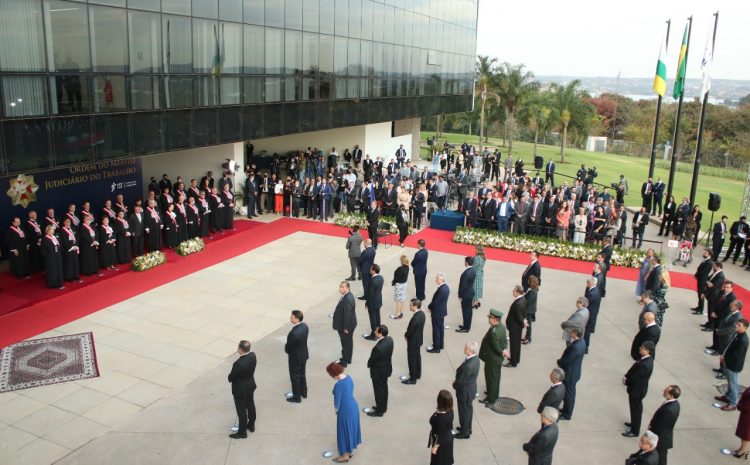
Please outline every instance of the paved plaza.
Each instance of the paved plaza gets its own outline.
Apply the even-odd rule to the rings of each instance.
[[[335,420],[331,394],[333,383],[323,368],[339,356],[340,344],[328,318],[338,299],[337,284],[349,273],[343,239],[299,232],[70,323],[38,337],[93,330],[101,373],[100,378],[0,394],[0,464],[218,464],[330,464],[320,453],[336,449]],[[430,256],[427,295],[432,296],[435,272],[444,271],[452,291],[445,351],[439,354],[423,353],[423,378],[416,386],[403,386],[397,378],[407,372],[404,333],[409,316],[397,322],[386,317],[394,308],[390,279],[402,252],[411,258],[416,250],[379,247],[377,259],[385,278],[383,317],[395,341],[388,413],[382,418],[361,417],[363,440],[351,463],[428,464],[427,434],[438,390],[450,387],[466,340],[481,340],[487,326],[485,315],[491,306],[506,312],[524,266],[489,260],[485,268],[485,294],[470,334],[458,334],[453,331],[461,316],[455,293],[464,258],[458,255],[432,252]],[[637,440],[621,437],[628,414],[627,396],[620,380],[631,364],[629,352],[639,310],[632,282],[610,278],[590,353],[585,359],[572,422],[561,422],[554,463],[620,463],[638,448]],[[523,347],[520,366],[502,370],[501,395],[518,399],[527,409],[518,416],[501,416],[475,402],[474,433],[469,440],[455,442],[456,464],[525,464],[527,459],[520,446],[540,427],[536,406],[549,384],[547,376],[564,349],[559,323],[572,313],[576,297],[583,294],[585,275],[544,269],[533,344]],[[710,406],[716,391],[711,370],[718,360],[702,353],[710,338],[696,326],[703,320],[688,311],[695,304],[694,291],[672,289],[649,392],[644,402],[644,423],[660,404],[663,387],[673,382],[682,386],[682,412],[675,431],[675,447],[670,453],[670,464],[732,463],[734,459],[719,455],[719,448],[739,445],[733,434],[738,413],[724,413]],[[258,357],[256,403],[258,410],[257,430],[244,441],[227,438],[235,418],[228,376],[238,339],[249,338]],[[310,329],[308,372],[309,398],[301,404],[288,404],[283,397],[290,387],[283,345],[289,328],[288,315],[295,308],[303,310]],[[350,369],[360,407],[372,406],[374,399],[366,363],[372,344],[359,336],[368,329],[363,301],[357,301],[358,326]],[[729,265],[728,278],[745,273]],[[355,282],[352,291],[361,296],[361,282]],[[424,340],[431,341],[431,330],[427,326]],[[484,391],[484,378],[480,373],[479,390]],[[414,292],[410,276],[409,295]]]

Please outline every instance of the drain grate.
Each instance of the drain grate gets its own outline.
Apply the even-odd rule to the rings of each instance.
[[[503,397],[499,397],[493,404],[488,407],[493,411],[499,414],[506,415],[516,415],[521,413],[525,409],[522,403],[517,400],[511,398]]]

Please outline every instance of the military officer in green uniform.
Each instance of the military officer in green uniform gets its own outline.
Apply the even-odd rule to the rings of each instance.
[[[490,327],[482,340],[480,348],[479,357],[484,363],[484,370],[487,392],[486,398],[479,401],[489,407],[496,401],[499,396],[499,387],[501,375],[501,369],[504,359],[510,357],[508,348],[507,332],[502,322],[503,312],[492,308],[487,316],[489,321]]]

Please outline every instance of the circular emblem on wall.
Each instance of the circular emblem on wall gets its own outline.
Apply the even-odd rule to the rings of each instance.
[[[36,193],[39,188],[38,184],[35,184],[33,175],[26,175],[20,174],[15,178],[10,178],[10,185],[7,194],[11,199],[13,207],[19,205],[26,209],[30,203],[36,202]]]

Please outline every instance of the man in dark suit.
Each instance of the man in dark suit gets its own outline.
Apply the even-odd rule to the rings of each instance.
[[[363,296],[359,297],[359,300],[367,300],[371,277],[370,270],[375,261],[376,250],[372,245],[372,240],[367,238],[364,242],[364,249],[361,253],[358,260],[357,265],[359,273],[362,279],[363,291]]]
[[[702,325],[705,328],[710,328],[711,320],[710,314],[713,307],[721,295],[722,293],[723,284],[725,280],[723,272],[723,263],[717,259],[713,264],[712,270],[708,277],[706,285],[706,299],[708,312],[707,313],[708,317],[707,322]],[[694,311],[693,314],[701,314],[698,311]]]
[[[730,228],[730,245],[723,260],[725,263],[732,255],[732,263],[735,264],[740,255],[744,246],[748,231],[748,225],[746,222],[746,217],[742,216],[738,221],[733,222]],[[718,255],[715,260],[718,261]]]
[[[404,384],[415,384],[421,377],[421,356],[420,349],[423,343],[423,331],[425,323],[425,315],[421,308],[421,301],[418,299],[411,299],[410,304],[410,310],[413,314],[408,325],[404,336],[407,343],[407,358],[409,370],[409,378],[401,382]]]
[[[170,193],[172,192],[172,183],[167,174],[165,173],[162,178],[159,182],[159,192],[164,192],[166,188],[169,194]]]
[[[708,328],[704,328],[704,331],[716,331],[721,321],[728,315],[730,306],[736,297],[733,291],[733,282],[725,279],[722,286],[722,292],[711,306],[709,312],[710,324]],[[718,350],[718,347],[712,345],[706,349]]]
[[[293,326],[287,337],[287,341],[285,347],[285,351],[288,355],[288,361],[290,377],[292,388],[292,397],[288,397],[286,401],[298,403],[301,402],[301,398],[307,398],[306,367],[306,363],[309,357],[307,342],[309,331],[307,324],[303,322],[304,316],[300,310],[293,310],[290,317],[290,321]]]
[[[659,454],[657,450],[659,438],[656,434],[650,431],[646,431],[641,437],[639,442],[640,448],[638,451],[630,455],[625,461],[625,465],[659,465]]]
[[[214,182],[213,173],[210,171],[208,171],[206,176],[202,176],[200,183],[200,189],[204,188],[206,182],[208,182],[208,188],[210,189],[214,187]]]
[[[652,270],[648,274],[645,280],[644,288],[649,291],[653,293],[658,290],[662,287],[661,276],[663,269],[661,262],[661,258],[655,255],[652,259],[654,264]]]
[[[424,239],[418,239],[418,251],[416,252],[411,264],[414,277],[416,292],[416,298],[421,301],[425,301],[425,283],[427,272],[427,268],[428,252],[425,248],[425,243]]]
[[[586,283],[586,288],[584,297],[588,300],[589,317],[584,328],[584,339],[586,346],[586,352],[587,354],[590,346],[590,335],[595,332],[599,309],[600,309],[601,297],[600,289],[598,284],[598,280],[594,277],[590,277]]]
[[[522,332],[525,325],[525,321],[527,313],[526,300],[524,296],[524,292],[521,286],[515,286],[512,292],[514,299],[509,309],[506,319],[506,326],[508,333],[510,359],[503,365],[507,367],[515,367],[520,363],[520,359]]]
[[[676,385],[669,385],[664,390],[663,395],[665,400],[653,415],[649,425],[648,430],[659,436],[659,440],[656,449],[659,456],[658,465],[667,465],[667,460],[668,450],[673,447],[673,430],[680,413],[680,405],[677,399],[681,396],[681,389]]]
[[[460,277],[458,292],[458,296],[461,306],[463,320],[463,324],[459,326],[456,332],[463,333],[467,333],[470,331],[473,317],[473,309],[472,307],[475,294],[474,287],[476,276],[476,271],[473,267],[474,257],[467,256],[465,259],[465,268]]]
[[[641,360],[640,348],[644,342],[649,341],[655,346],[650,356],[655,357],[655,348],[660,338],[660,328],[656,323],[655,318],[655,314],[651,312],[647,312],[643,314],[643,320],[645,327],[641,328],[634,338],[631,345],[630,354],[631,358],[635,361]]]
[[[444,347],[444,320],[447,315],[447,305],[450,293],[450,289],[445,282],[445,275],[439,272],[436,276],[435,281],[438,286],[428,307],[430,312],[433,338],[433,345],[427,348],[427,352],[432,353],[439,353]]]
[[[251,347],[251,343],[245,339],[239,342],[237,353],[239,357],[234,363],[228,379],[232,387],[232,393],[238,417],[238,431],[228,436],[234,439],[247,438],[247,429],[251,432],[255,432],[256,411],[254,401],[254,392],[256,388],[256,384],[254,378],[254,374],[257,362],[256,355],[250,351]]]
[[[140,256],[144,254],[144,217],[141,206],[138,205],[133,208],[134,212],[130,215],[129,222],[129,229],[133,236],[133,256]]]
[[[713,253],[707,249],[704,249],[702,256],[702,260],[697,269],[694,275],[697,285],[698,305],[691,309],[693,312],[702,313],[704,309],[705,298],[706,290],[707,290],[706,285],[708,278],[713,266],[713,262],[712,257]]]
[[[341,359],[337,362],[345,367],[351,362],[353,347],[353,333],[357,325],[354,296],[350,293],[350,287],[347,281],[340,282],[339,290],[341,297],[335,309],[333,316],[332,328],[339,333],[342,348]]]
[[[479,200],[475,196],[474,190],[470,190],[468,193],[468,198],[464,200],[460,207],[466,219],[466,226],[472,227],[476,227],[477,225],[479,206]]]
[[[374,248],[376,249],[378,244],[378,239],[377,232],[379,221],[380,214],[378,210],[377,203],[373,201],[367,214],[368,232],[368,236],[371,241]]]
[[[742,316],[741,311],[743,307],[743,302],[739,300],[734,300],[730,305],[729,313],[721,320],[717,324],[717,328],[713,333],[714,339],[712,347],[716,347],[719,353],[724,353],[729,345],[735,337],[736,333],[736,324]],[[719,369],[715,369],[717,379],[725,379],[724,367],[721,363]]]
[[[530,255],[530,263],[525,270],[522,275],[521,281],[521,285],[525,293],[529,287],[528,278],[531,276],[536,276],[539,281],[539,285],[541,286],[541,267],[538,261],[539,256],[538,252],[533,251]]]
[[[556,186],[555,185],[554,181],[555,167],[556,169],[555,164],[551,158],[547,163],[545,167],[545,185],[548,181],[552,187]]]
[[[718,260],[725,241],[727,230],[727,225],[726,225],[728,217],[726,215],[722,215],[720,222],[716,223],[713,227],[712,242],[712,258]]]
[[[359,226],[355,225],[352,229],[351,233],[347,239],[346,247],[351,269],[350,276],[345,280],[352,281],[358,278],[362,280],[362,274],[359,268],[359,259],[362,253],[361,246],[363,241],[359,231]]]
[[[624,423],[629,429],[621,434],[626,437],[637,437],[640,432],[641,420],[643,408],[642,402],[646,395],[648,390],[648,383],[653,371],[653,359],[652,355],[655,347],[651,341],[646,341],[640,346],[639,351],[641,358],[635,362],[623,377],[623,383],[627,388],[630,412],[630,422]]]
[[[373,385],[375,404],[367,415],[373,417],[382,417],[387,410],[388,396],[388,387],[387,382],[392,373],[392,355],[394,346],[392,338],[388,336],[388,328],[384,325],[379,325],[374,331],[377,342],[373,348],[367,363]]]
[[[646,226],[649,222],[649,216],[646,207],[642,207],[639,212],[634,215],[632,223],[633,238],[631,248],[639,248],[642,246],[643,238]]]
[[[612,246],[610,242],[610,238],[608,236],[603,238],[602,242],[603,246],[599,253],[603,256],[607,269],[611,268],[611,259],[613,251]]]
[[[247,218],[257,217],[256,201],[258,193],[258,187],[256,183],[254,174],[252,174],[247,178],[245,186],[245,190],[247,209]]]
[[[731,340],[722,354],[720,359],[724,368],[724,373],[728,383],[728,388],[726,393],[724,399],[718,399],[728,403],[720,409],[726,411],[733,411],[737,409],[738,398],[740,394],[739,387],[739,374],[743,369],[748,348],[748,338],[747,334],[748,322],[745,318],[740,318],[735,325],[736,331],[735,335]]]
[[[370,277],[366,303],[365,305],[367,310],[371,328],[371,333],[363,338],[373,341],[377,339],[375,332],[380,325],[381,320],[380,316],[380,312],[382,305],[382,290],[384,282],[384,278],[380,274],[380,266],[374,263],[369,270]]]
[[[647,182],[643,183],[641,190],[642,202],[642,207],[648,211],[651,209],[654,190],[654,186],[652,178],[648,178]]]
[[[554,368],[551,372],[549,376],[552,385],[545,393],[537,408],[537,413],[541,413],[545,407],[551,407],[559,411],[563,402],[565,394],[565,387],[562,382],[565,378],[565,373],[563,369],[559,368]]]
[[[456,393],[456,400],[459,418],[458,434],[454,436],[457,439],[468,439],[472,432],[473,403],[477,390],[477,380],[480,362],[477,354],[479,347],[477,342],[471,341],[465,344],[464,349],[465,359],[461,365],[457,368],[453,387]]]
[[[563,408],[559,419],[570,420],[574,409],[576,393],[576,384],[580,380],[583,360],[585,352],[585,343],[581,338],[584,329],[578,327],[570,328],[570,334],[571,342],[566,348],[561,357],[557,362],[557,366],[565,371],[565,377],[563,381],[565,388],[565,394]]]
[[[650,209],[651,215],[656,215],[658,210],[658,216],[662,215],[663,196],[664,196],[665,185],[661,178],[658,178],[656,183],[653,186],[653,194],[652,205]]]
[[[529,459],[528,463],[531,465],[551,465],[553,456],[553,451],[557,441],[559,432],[557,423],[559,416],[558,410],[552,407],[545,407],[541,413],[541,429],[535,433],[529,441],[522,446],[523,450],[528,454]]]

